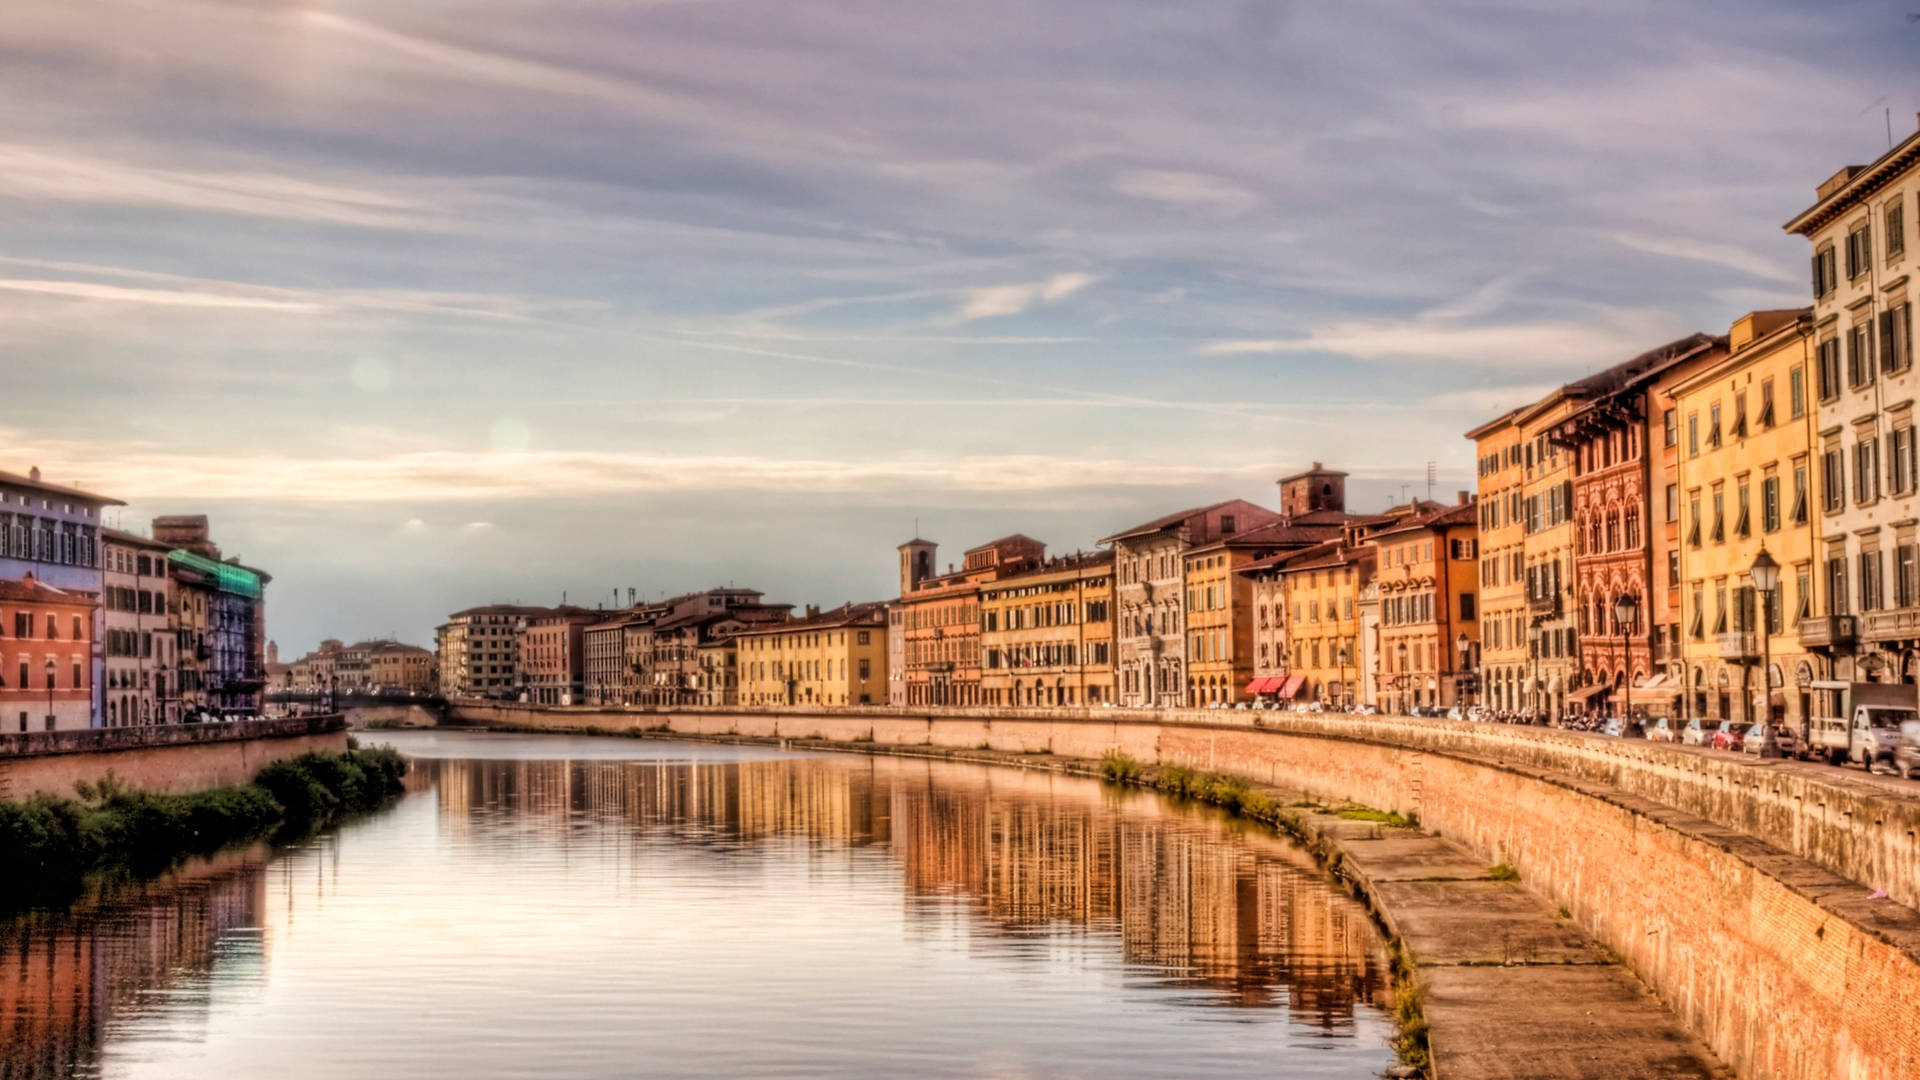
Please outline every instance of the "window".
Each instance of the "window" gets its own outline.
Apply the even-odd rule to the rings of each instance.
[[[1775,425],[1774,410],[1774,384],[1771,378],[1762,380],[1760,388],[1759,410],[1756,422],[1762,430],[1769,429]]]
[[[1722,444],[1722,424],[1720,403],[1716,402],[1710,406],[1709,415],[1708,446],[1718,449]]]
[[[1796,524],[1805,524],[1808,519],[1808,477],[1807,468],[1804,462],[1795,462],[1793,469],[1793,499],[1791,519]]]
[[[1903,371],[1912,364],[1911,313],[1911,302],[1904,302],[1880,313],[1877,319],[1879,333],[1880,361],[1881,370],[1887,372]]]
[[[1805,387],[1804,370],[1797,366],[1790,370],[1789,403],[1791,418],[1798,419],[1804,416],[1805,408]]]
[[[1916,580],[1916,548],[1912,543],[1897,546],[1894,553],[1895,576],[1894,580],[1895,606],[1905,608],[1920,602],[1920,592],[1916,592],[1916,585],[1920,585],[1920,580]]]
[[[1700,451],[1699,432],[1699,420],[1697,412],[1688,414],[1687,422],[1688,450],[1689,457],[1697,457]]]
[[[1856,389],[1869,385],[1873,382],[1875,371],[1872,336],[1872,323],[1863,321],[1849,328],[1847,336],[1847,356],[1849,385]]]
[[[1734,397],[1733,417],[1731,435],[1737,439],[1744,439],[1747,433],[1747,400],[1745,392],[1736,392]]]
[[[1876,550],[1863,552],[1859,555],[1859,589],[1860,611],[1867,612],[1880,609],[1882,605],[1881,579],[1882,567],[1880,553]]]
[[[1676,447],[1678,443],[1678,415],[1676,409],[1670,408],[1665,410],[1663,419],[1664,429],[1664,447]]]
[[[1752,532],[1750,517],[1750,491],[1748,483],[1743,479],[1739,485],[1737,493],[1737,507],[1736,534],[1742,538],[1750,537]]]
[[[1778,475],[1768,474],[1763,479],[1761,489],[1761,525],[1763,532],[1771,533],[1778,530],[1781,525],[1780,485]]]
[[[1819,343],[1816,350],[1816,357],[1818,382],[1817,389],[1821,401],[1828,401],[1837,397],[1841,389],[1841,375],[1840,344],[1837,338],[1827,338]]]
[[[1829,244],[1818,249],[1812,259],[1812,281],[1813,293],[1816,299],[1827,296],[1837,286],[1836,253],[1833,245]]]
[[[1665,490],[1665,522],[1672,523],[1678,521],[1680,502],[1678,484],[1668,484]]]
[[[1887,206],[1884,212],[1883,224],[1886,237],[1886,252],[1889,260],[1904,253],[1904,207],[1901,201],[1897,200]]]
[[[1828,613],[1832,615],[1840,615],[1849,613],[1848,602],[1850,593],[1847,586],[1846,565],[1843,549],[1837,546],[1830,550],[1827,560]]]
[[[1846,272],[1850,280],[1865,274],[1870,267],[1872,253],[1871,244],[1870,222],[1863,222],[1850,232],[1846,238]]]
[[[1914,430],[1910,427],[1896,428],[1891,434],[1887,466],[1889,492],[1893,494],[1905,494],[1913,491],[1914,473]]]
[[[1689,526],[1687,540],[1689,546],[1696,548],[1701,546],[1702,512],[1699,494],[1695,491],[1689,501]]]
[[[1854,496],[1856,505],[1866,505],[1878,500],[1878,440],[1874,436],[1858,440],[1855,447],[1855,456]]]
[[[1668,586],[1677,587],[1680,582],[1680,554],[1678,550],[1669,550],[1668,555]]]
[[[1715,544],[1723,543],[1725,539],[1725,525],[1724,520],[1725,506],[1724,491],[1716,486],[1712,493],[1713,522],[1711,538]]]
[[[1836,445],[1826,449],[1822,455],[1823,483],[1823,510],[1830,513],[1839,511],[1845,505],[1845,492],[1844,461],[1841,449]]]

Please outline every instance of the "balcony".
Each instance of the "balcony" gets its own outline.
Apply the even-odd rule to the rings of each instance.
[[[1910,640],[1920,639],[1920,607],[1906,607],[1897,609],[1867,612],[1858,617],[1861,624],[1859,629],[1861,638],[1869,641]]]
[[[1799,629],[1800,643],[1804,648],[1826,648],[1849,645],[1855,641],[1858,632],[1856,617],[1847,614],[1821,617],[1813,617],[1802,620]]]
[[[1757,660],[1760,655],[1758,636],[1755,632],[1723,632],[1718,635],[1718,656],[1724,660],[1744,661]]]
[[[1529,598],[1528,605],[1529,614],[1536,618],[1550,618],[1562,614],[1561,596],[1558,592],[1542,597]]]

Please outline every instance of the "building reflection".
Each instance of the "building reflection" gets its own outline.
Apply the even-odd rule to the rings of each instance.
[[[1196,1002],[1257,1007],[1285,1004],[1296,1021],[1329,1030],[1349,1026],[1359,1003],[1381,1003],[1387,983],[1380,938],[1364,910],[1332,886],[1306,853],[1281,839],[1206,810],[1054,775],[877,757],[852,761],[811,759],[700,763],[437,760],[418,763],[435,783],[446,829],[520,829],[530,844],[561,845],[578,842],[583,821],[605,822],[686,844],[730,847],[783,839],[826,848],[867,849],[892,859],[901,871],[910,920],[932,933],[959,902],[990,932],[1012,936],[1064,930],[1117,936],[1124,958],[1144,976],[1214,990]]]
[[[31,914],[0,924],[0,1080],[38,1080],[95,1074],[109,1029],[136,1023],[151,1013],[208,1015],[211,974],[217,964],[224,980],[258,977],[262,967],[259,930],[265,897],[267,849],[258,846],[198,862],[156,882],[91,898],[60,914]]]

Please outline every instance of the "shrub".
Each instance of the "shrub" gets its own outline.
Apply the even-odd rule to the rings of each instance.
[[[1520,875],[1517,870],[1508,863],[1504,861],[1491,867],[1486,875],[1489,879],[1497,881],[1517,881]]]
[[[339,814],[374,809],[402,792],[406,761],[394,750],[385,747],[334,754],[310,753],[268,765],[249,785],[163,795],[122,787],[112,779],[77,786],[73,800],[40,794],[23,802],[0,800],[0,864],[10,871],[0,882],[0,908],[51,905],[71,899],[90,872],[121,872],[147,876],[163,871],[184,857],[214,852],[233,843],[260,838],[275,829],[303,831],[334,821]]]
[[[1118,783],[1128,783],[1138,781],[1144,768],[1141,762],[1116,749],[1107,751],[1101,758],[1099,764],[1101,775],[1107,780]]]

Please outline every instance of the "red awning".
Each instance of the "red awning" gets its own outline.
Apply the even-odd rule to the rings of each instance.
[[[1297,674],[1288,677],[1277,693],[1281,699],[1292,698],[1298,693],[1305,682],[1306,676]]]
[[[1257,694],[1262,692],[1266,688],[1266,684],[1271,680],[1255,678],[1246,685],[1244,692],[1250,694]]]

